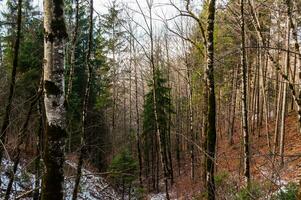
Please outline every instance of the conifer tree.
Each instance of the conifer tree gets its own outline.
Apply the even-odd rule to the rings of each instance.
[[[155,73],[156,97],[157,106],[156,107],[160,132],[161,144],[157,141],[156,130],[156,125],[154,113],[154,100],[153,95],[154,85],[149,83],[150,91],[146,94],[146,98],[144,106],[143,117],[143,135],[144,143],[145,151],[144,149],[145,154],[145,158],[147,158],[146,162],[150,162],[151,158],[152,166],[153,168],[155,161],[154,154],[150,152],[154,149],[158,149],[158,145],[164,144],[161,148],[163,149],[163,159],[166,164],[168,160],[167,147],[168,134],[169,126],[169,115],[173,112],[169,93],[170,89],[167,85],[167,79],[163,75],[163,70],[157,68]],[[168,169],[164,169],[165,173],[170,173],[170,169],[166,167]],[[155,157],[157,158],[159,157],[158,153]],[[145,169],[148,171],[151,169]]]

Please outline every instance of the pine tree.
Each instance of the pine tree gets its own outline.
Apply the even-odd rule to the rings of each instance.
[[[118,103],[118,79],[119,67],[117,59],[119,54],[125,50],[124,45],[124,39],[125,33],[122,27],[125,22],[122,18],[121,20],[122,9],[116,0],[114,0],[110,6],[108,10],[108,14],[105,14],[101,16],[100,24],[106,44],[105,49],[108,55],[108,62],[110,66],[110,72],[112,75],[112,97],[113,95],[112,102],[112,111],[111,134],[113,135],[115,134],[117,114],[116,115]]]
[[[122,199],[125,199],[126,190],[129,191],[128,194],[129,196],[131,192],[130,190],[132,186],[133,180],[134,182],[137,178],[138,166],[137,162],[132,156],[128,149],[125,149],[115,156],[112,161],[109,167],[110,177],[112,180],[115,186],[119,189],[121,189],[122,195]]]

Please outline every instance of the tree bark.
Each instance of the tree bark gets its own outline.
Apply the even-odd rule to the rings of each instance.
[[[42,144],[44,132],[44,122],[43,117],[44,111],[43,113],[42,101],[40,97],[38,104],[39,120],[39,128],[37,136],[36,149],[35,169],[35,179],[33,196],[33,200],[40,200],[40,192],[39,190],[40,186],[41,166],[40,162],[41,158],[41,154],[43,150],[43,146]]]
[[[43,158],[46,169],[44,173],[42,187],[42,200],[59,200],[63,199],[63,189],[64,175],[63,170],[65,142],[66,132],[66,119],[64,77],[64,41],[67,37],[67,34],[64,17],[64,2],[61,0],[44,0],[44,31],[45,29],[44,38],[44,94],[45,92],[44,100],[46,115],[46,137],[45,148]]]
[[[244,9],[244,0],[240,0],[241,22],[241,57],[242,77],[242,125],[243,131],[244,159],[244,174],[246,181],[247,185],[249,186],[251,181],[250,178],[250,158],[249,137],[248,117],[247,96],[247,65],[246,61],[245,40],[245,30]]]
[[[206,171],[207,175],[206,180],[206,184],[208,195],[208,200],[215,200],[215,182],[214,178],[215,170],[215,162],[216,140],[216,99],[215,94],[214,71],[214,34],[215,12],[215,0],[210,0],[208,6],[207,30],[207,61],[206,76],[208,88],[208,112],[207,119],[208,123],[207,132],[207,151],[208,155],[206,159]]]

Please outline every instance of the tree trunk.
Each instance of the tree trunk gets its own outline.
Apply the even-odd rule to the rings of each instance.
[[[242,119],[243,127],[242,125],[243,130],[243,134],[244,156],[244,174],[248,187],[250,184],[250,160],[249,139],[248,115],[247,98],[247,65],[246,61],[245,40],[245,32],[244,11],[244,0],[240,0],[241,22],[241,57],[242,77]]]
[[[66,101],[69,105],[70,97],[70,96],[72,92],[73,82],[75,66],[76,59],[75,56],[78,38],[79,22],[79,0],[76,0],[75,17],[75,23],[74,34],[72,40],[71,55],[71,59],[69,73],[67,88],[66,97]],[[71,130],[69,130],[68,140],[68,151],[71,152],[72,134]]]
[[[79,159],[77,168],[77,172],[75,180],[75,184],[73,192],[72,199],[75,200],[77,199],[79,186],[81,177],[81,173],[83,164],[84,157],[86,150],[86,139],[87,119],[87,115],[89,99],[92,83],[93,69],[90,61],[93,42],[93,14],[94,10],[93,4],[93,0],[90,0],[90,6],[89,27],[88,49],[88,51],[86,57],[86,66],[88,71],[88,75],[86,83],[85,93],[83,105],[82,118],[81,144]]]
[[[172,152],[171,133],[171,126],[172,122],[171,103],[169,104],[168,121],[168,126],[167,145],[167,153],[168,159],[167,157],[169,170],[169,175],[171,183],[172,186],[174,183],[173,165],[172,158]],[[170,101],[171,99],[171,82],[170,78],[171,70],[170,64],[168,40],[167,36],[165,36],[165,41],[166,53],[167,61],[168,75],[167,73],[168,79],[168,86],[170,89],[168,94]]]
[[[43,113],[42,101],[40,97],[38,104],[39,118],[39,128],[37,136],[36,149],[35,169],[35,180],[34,187],[33,200],[40,200],[40,192],[39,190],[40,186],[41,166],[40,162],[41,158],[41,154],[43,150],[42,145],[44,128],[43,117],[44,111]]]
[[[151,2],[148,6],[150,15],[149,19],[150,21],[149,29],[150,33],[149,32],[150,38],[150,49],[150,63],[152,71],[153,92],[153,96],[154,114],[155,117],[156,135],[158,143],[158,147],[159,153],[158,158],[159,156],[162,167],[164,177],[164,181],[166,194],[166,199],[168,200],[170,199],[169,195],[168,182],[168,169],[166,161],[166,151],[164,151],[165,147],[165,146],[162,135],[161,130],[160,132],[159,122],[157,110],[157,106],[156,87],[157,89],[156,80],[156,69],[154,57],[154,40],[153,36],[152,11],[152,5]]]
[[[236,100],[238,84],[239,83],[238,79],[238,75],[239,69],[235,69],[232,86],[232,89],[231,102],[229,115],[230,117],[229,121],[228,134],[228,141],[229,145],[233,145],[234,144],[234,140],[233,136],[234,132],[235,119],[236,111]]]
[[[280,135],[280,149],[279,151],[281,159],[281,165],[285,164],[284,163],[284,156],[283,158],[284,150],[284,146],[285,128],[285,119],[287,107],[287,83],[284,83],[283,97],[282,102],[281,124]],[[289,22],[290,16],[289,18],[290,14],[291,10],[290,11],[290,6],[287,6],[287,30],[286,46],[287,48],[285,60],[286,64],[285,65],[285,74],[287,77],[289,73],[290,63],[290,52],[289,54],[290,48],[289,49],[290,44],[290,20]],[[288,0],[288,5],[290,4]]]
[[[188,92],[188,96],[189,120],[189,128],[190,140],[191,140],[189,143],[190,148],[190,152],[191,174],[191,178],[194,182],[195,178],[195,154],[194,145],[195,139],[193,127],[193,108],[192,95],[193,95],[191,75],[190,70],[191,70],[188,65],[188,61],[186,57],[187,78],[188,80],[187,88]]]
[[[209,3],[208,8],[207,31],[207,39],[208,43],[207,48],[207,63],[206,74],[208,89],[208,114],[207,118],[208,122],[207,135],[207,151],[208,155],[206,161],[206,168],[207,178],[206,184],[208,195],[208,200],[215,200],[215,182],[214,178],[215,170],[215,162],[216,140],[216,101],[215,94],[214,71],[214,33],[215,11],[215,0],[210,0]]]
[[[10,120],[10,115],[12,107],[12,102],[15,89],[16,78],[16,74],[19,58],[20,41],[21,37],[21,33],[22,13],[22,0],[18,0],[18,4],[17,23],[17,33],[16,40],[14,44],[13,55],[13,63],[11,75],[10,87],[9,91],[8,100],[5,110],[5,112],[2,124],[0,135],[0,143],[1,141],[0,150],[0,167],[1,165],[4,152],[4,146],[6,142],[7,132],[9,126]],[[0,180],[0,184],[1,186],[1,182]]]
[[[136,142],[138,154],[139,168],[139,181],[141,187],[142,185],[142,159],[141,150],[140,143],[141,145],[140,138],[140,114],[139,110],[138,93],[138,76],[136,58],[135,59],[134,65],[135,81],[135,100],[136,118]],[[133,45],[133,50],[134,48],[134,43]]]
[[[180,150],[180,134],[182,134],[182,120],[180,120],[181,108],[181,103],[180,94],[181,90],[179,74],[181,73],[177,72],[177,80],[179,84],[179,89],[177,89],[177,95],[176,116],[177,131],[176,134],[176,156],[178,172],[178,176],[180,176],[180,172],[181,167],[180,158],[181,157]]]
[[[75,60],[75,55],[77,43],[78,38],[79,20],[79,0],[75,0],[76,4],[75,13],[75,21],[74,34],[72,39],[71,56],[71,60],[69,74],[68,84],[67,86],[66,99],[67,103],[69,101],[70,95],[72,91],[73,80],[75,64],[76,58]]]
[[[42,194],[42,200],[58,200],[63,199],[63,188],[64,176],[63,171],[64,155],[64,151],[66,131],[66,121],[64,78],[64,41],[67,36],[66,28],[64,18],[64,1],[44,0],[44,28],[45,32],[44,39],[44,89],[45,95],[44,100],[46,115],[46,138],[45,149],[43,157],[46,170],[43,177]]]

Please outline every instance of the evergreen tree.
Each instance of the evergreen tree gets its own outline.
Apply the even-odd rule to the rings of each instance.
[[[156,87],[155,89],[156,94],[157,112],[160,132],[163,145],[163,158],[166,164],[168,160],[167,155],[167,145],[169,126],[170,121],[169,120],[169,115],[173,112],[172,108],[172,104],[169,93],[171,89],[167,85],[167,79],[163,75],[163,70],[158,68],[157,67],[155,74]],[[151,82],[149,85],[150,90],[146,95],[143,114],[143,136],[145,151],[145,163],[147,163],[146,169],[147,171],[147,176],[150,169],[150,162],[153,169],[156,164],[153,163],[157,162],[154,160],[160,156],[156,154],[154,158],[153,149],[157,149],[159,144],[156,138],[156,125],[154,113],[154,104],[153,93],[154,86]],[[153,189],[158,189],[156,185],[156,180],[153,179]],[[170,173],[170,169],[167,169],[168,173]],[[154,174],[151,175],[154,176]]]
[[[130,195],[133,182],[137,179],[138,171],[138,166],[137,162],[132,156],[129,150],[125,149],[115,156],[112,161],[109,167],[110,175],[110,177],[115,186],[116,187],[121,190],[122,194],[122,199],[126,198],[125,197],[126,192],[127,190],[129,195]]]
[[[103,37],[105,38],[105,51],[107,54],[108,60],[108,64],[111,66],[110,69],[112,85],[112,89],[111,122],[111,134],[113,135],[115,134],[118,114],[117,114],[119,90],[118,92],[118,75],[120,72],[120,66],[118,60],[120,53],[125,50],[124,40],[125,32],[122,27],[125,22],[121,17],[123,10],[117,2],[118,1],[114,0],[108,9],[108,13],[101,16],[100,25],[101,29],[103,33]]]

